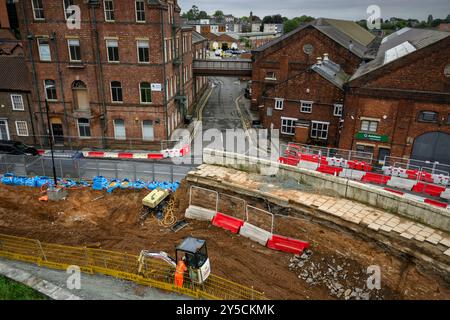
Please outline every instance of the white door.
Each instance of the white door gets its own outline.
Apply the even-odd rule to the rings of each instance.
[[[153,121],[149,120],[144,120],[143,123],[143,140],[148,141],[153,141],[154,139],[154,134]]]
[[[0,120],[0,140],[9,140],[10,138],[9,133],[7,120]]]
[[[125,140],[126,138],[126,133],[125,129],[124,120],[120,119],[116,119],[115,121],[114,119],[114,129],[115,139],[118,140]]]

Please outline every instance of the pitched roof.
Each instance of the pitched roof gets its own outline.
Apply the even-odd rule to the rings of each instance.
[[[340,65],[336,63],[329,59],[324,61],[321,63],[317,63],[310,68],[342,90],[344,85],[350,77],[341,67]]]
[[[319,18],[307,24],[301,25],[296,29],[254,50],[256,52],[261,52],[274,45],[281,42],[304,29],[308,27],[313,27],[326,35],[338,43],[347,48],[356,55],[361,58],[373,58],[370,54],[373,50],[371,50],[371,45],[375,42],[376,36],[366,30],[356,23],[351,21],[339,20],[333,19]]]
[[[384,38],[383,39],[377,54],[374,60],[360,66],[350,80],[351,81],[362,76],[380,68],[401,58],[414,52],[424,48],[450,36],[450,33],[433,30],[409,28],[403,28]]]
[[[31,85],[30,76],[25,60],[24,56],[0,56],[0,90],[8,90],[27,91],[31,91]]]
[[[207,40],[206,38],[201,35],[201,34],[196,31],[193,31],[192,34],[192,43],[194,43],[194,44],[199,42]]]

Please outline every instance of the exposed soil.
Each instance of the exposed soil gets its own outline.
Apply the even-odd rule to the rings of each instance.
[[[176,233],[159,225],[154,218],[148,219],[142,228],[138,223],[141,201],[148,191],[137,192],[133,191],[117,190],[112,194],[88,189],[80,190],[70,190],[67,200],[57,203],[44,203],[37,201],[41,194],[37,189],[25,187],[13,187],[0,185],[0,233],[35,238],[45,242],[73,245],[94,246],[137,254],[143,249],[167,252],[172,255],[175,247],[184,238],[190,235],[207,240],[208,249],[213,273],[263,292],[271,299],[336,299],[325,285],[311,285],[299,277],[300,270],[290,270],[292,255],[267,249],[247,239],[212,226],[206,222],[190,221],[188,226]],[[347,261],[349,270],[366,270],[369,265],[379,265],[382,273],[382,288],[376,296],[386,299],[450,299],[449,284],[436,276],[422,273],[406,259],[397,257],[384,250],[377,245],[309,221],[297,219],[289,221],[285,231],[311,243],[312,259],[319,262],[331,255],[343,263]],[[175,206],[178,218],[182,219],[189,202],[189,189],[184,181],[175,195]],[[237,206],[241,205],[237,202],[229,206]]]

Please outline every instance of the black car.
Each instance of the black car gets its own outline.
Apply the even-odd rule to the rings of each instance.
[[[23,143],[22,142],[5,140],[0,140],[0,154],[17,155],[23,155],[38,156],[39,154],[38,150]]]

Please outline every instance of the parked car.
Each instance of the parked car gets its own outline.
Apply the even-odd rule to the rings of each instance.
[[[39,154],[38,150],[21,142],[17,141],[4,140],[0,140],[0,153],[2,154],[17,155],[26,155],[35,156],[39,155]]]

